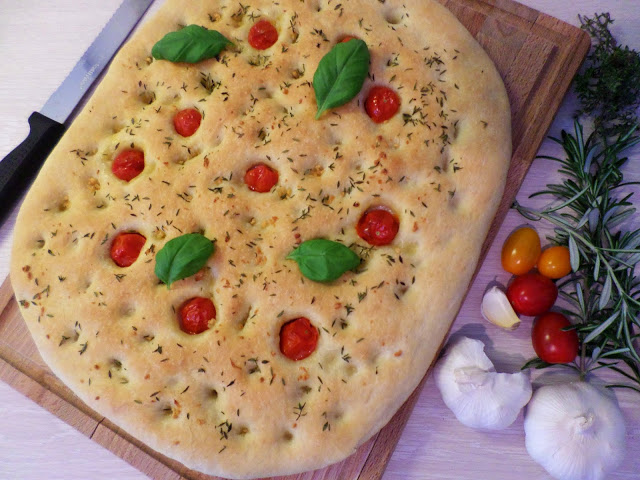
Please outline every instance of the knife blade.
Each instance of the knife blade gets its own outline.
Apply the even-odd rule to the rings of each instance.
[[[124,0],[57,90],[52,94],[39,112],[33,112],[28,119],[30,130],[27,138],[0,162],[0,225],[10,212],[12,204],[19,198],[22,191],[37,172],[48,155],[60,139],[66,128],[65,124],[76,107],[130,33],[154,0]]]

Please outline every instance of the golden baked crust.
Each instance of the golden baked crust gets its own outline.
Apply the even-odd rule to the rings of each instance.
[[[344,459],[390,419],[423,377],[456,314],[474,270],[483,240],[500,200],[511,153],[509,104],[501,78],[486,54],[451,13],[433,0],[253,1],[246,7],[236,2],[169,2],[120,50],[102,83],[47,161],[23,204],[16,226],[11,278],[25,320],[46,363],[80,398],[152,448],[202,472],[238,478],[282,474],[314,469]],[[316,105],[311,81],[320,58],[345,34],[365,39],[371,53],[370,77],[356,99],[314,120]],[[365,258],[362,268],[326,285],[305,280],[287,255],[301,241],[320,237],[343,242]],[[220,31],[237,45],[216,58],[192,65],[150,60],[151,48],[163,35],[191,23]],[[168,240],[191,231],[217,239],[216,251],[200,274],[177,282],[168,289],[154,275],[154,255]],[[278,332],[286,320],[306,315],[321,331],[317,351],[304,361],[292,362],[279,353]],[[357,236],[354,226],[365,209],[375,205],[390,206],[400,219],[400,231],[391,246],[371,248]],[[215,326],[194,337],[180,331],[174,310],[189,297],[212,297],[218,312]],[[391,85],[401,97],[401,112],[383,125],[371,122],[361,106],[372,84]],[[118,268],[109,257],[110,240],[121,231],[138,231],[148,239],[142,254],[130,268]],[[144,173],[127,184],[113,176],[110,166],[115,154],[131,146],[145,151]],[[279,170],[279,185],[265,195],[249,191],[243,183],[245,169],[261,161]],[[270,19],[280,32],[277,44],[259,53],[246,44],[247,32],[258,16]],[[195,106],[205,114],[200,129],[190,139],[176,135],[171,121],[175,111]]]

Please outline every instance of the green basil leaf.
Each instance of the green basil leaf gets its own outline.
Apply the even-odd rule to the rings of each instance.
[[[214,246],[211,240],[200,234],[194,233],[180,236],[169,241],[165,245],[156,255],[155,275],[163,282],[169,286],[175,281],[186,278],[196,273],[204,266],[214,250]]]
[[[217,56],[226,46],[233,43],[216,30],[210,30],[198,25],[189,25],[180,30],[168,33],[152,47],[152,56],[157,59],[175,62],[197,63],[203,60],[212,58]]]
[[[369,70],[370,55],[366,43],[359,39],[353,39],[345,43],[338,43],[322,58],[314,75],[313,84],[318,108],[316,119],[320,117],[324,111],[339,106],[343,105],[355,97],[360,91]]]
[[[318,282],[327,282],[332,281],[340,277],[344,272],[354,269],[360,264],[360,259],[357,254],[341,243],[323,239],[313,239],[302,243],[292,252],[286,257],[296,261],[302,274],[309,279]]]

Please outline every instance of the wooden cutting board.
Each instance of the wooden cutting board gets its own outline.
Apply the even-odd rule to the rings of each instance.
[[[500,207],[483,247],[482,260],[510,206],[566,92],[590,45],[589,36],[577,28],[510,0],[439,0],[458,17],[490,55],[504,79],[511,103],[513,136],[513,156],[505,193]],[[156,479],[177,479],[210,480],[214,478],[188,469],[182,465],[157,453],[127,434],[85,405],[53,375],[41,359],[22,319],[8,280],[0,288],[0,379],[36,402],[90,438],[119,456],[150,477]],[[380,479],[421,389],[422,383],[386,427],[358,449],[356,453],[343,462],[315,472],[281,478],[288,480],[376,480]]]

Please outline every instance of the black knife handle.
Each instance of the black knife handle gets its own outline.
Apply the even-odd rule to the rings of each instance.
[[[39,170],[47,156],[58,142],[65,130],[65,126],[37,112],[33,112],[29,118],[30,132],[26,139],[3,159],[0,163],[0,224],[11,211],[12,204],[19,199],[23,190]]]

